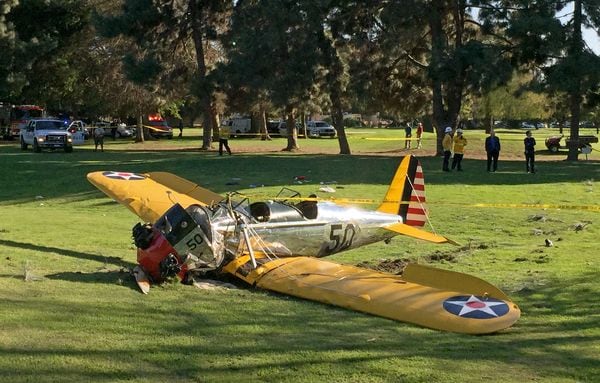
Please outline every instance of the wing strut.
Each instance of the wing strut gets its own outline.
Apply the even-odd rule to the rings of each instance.
[[[248,229],[246,223],[242,223],[239,225],[243,235],[246,246],[248,250],[251,261],[254,269],[256,269],[257,265],[256,260],[254,253],[253,247],[251,245],[248,233]]]

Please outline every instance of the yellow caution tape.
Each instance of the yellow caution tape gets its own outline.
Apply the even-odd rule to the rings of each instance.
[[[493,204],[487,203],[479,203],[475,204],[460,205],[463,206],[467,206],[479,208],[479,207],[484,208],[530,208],[553,209],[576,210],[600,211],[600,205],[577,205],[555,204],[503,204],[497,203]]]
[[[158,131],[165,132],[165,130],[161,129],[151,126],[146,125],[142,125],[143,128],[149,128],[147,129]]]
[[[397,140],[404,141],[414,141],[419,139],[417,138],[395,138],[397,137],[391,138],[376,138],[366,137],[362,137],[362,139],[367,140],[387,141],[393,141]]]
[[[463,207],[482,208],[515,208],[526,209],[530,208],[543,209],[599,211],[600,211],[600,205],[579,205],[557,204],[522,203],[523,204],[505,203],[478,203],[470,204],[447,202],[434,202],[426,201],[425,204],[442,205],[454,205]],[[327,198],[317,197],[319,198],[309,197],[305,198],[301,197],[271,197],[256,194],[250,195],[246,195],[242,194],[241,196],[246,198],[253,199],[261,198],[271,200],[298,201],[332,202],[342,204],[377,204],[386,202],[393,203],[397,203],[405,205],[419,202],[413,201],[378,200],[372,199],[365,199],[343,198],[331,197]]]

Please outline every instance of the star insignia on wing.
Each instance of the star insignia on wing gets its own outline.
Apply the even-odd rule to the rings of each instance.
[[[458,296],[450,298],[444,301],[443,305],[446,311],[461,317],[480,319],[487,319],[499,317],[504,315],[509,311],[509,307],[504,301],[492,298],[485,298],[472,295],[468,296]]]
[[[131,180],[142,180],[146,178],[145,176],[139,174],[126,172],[120,172],[108,171],[103,173],[103,175],[107,177],[112,179]]]

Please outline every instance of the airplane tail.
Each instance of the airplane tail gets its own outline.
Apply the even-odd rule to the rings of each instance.
[[[413,155],[409,155],[404,157],[396,171],[395,175],[385,196],[384,201],[378,208],[377,211],[391,214],[396,214],[401,216],[404,224],[412,226],[424,226],[427,220],[427,214],[425,194],[425,187],[423,173],[420,162]]]

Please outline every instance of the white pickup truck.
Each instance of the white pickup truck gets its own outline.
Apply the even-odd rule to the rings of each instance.
[[[73,137],[67,130],[67,126],[62,120],[46,118],[48,119],[30,119],[25,128],[21,129],[20,136],[21,149],[26,151],[30,144],[35,152],[41,152],[42,148],[55,149],[62,149],[66,152],[72,152],[73,148]]]

